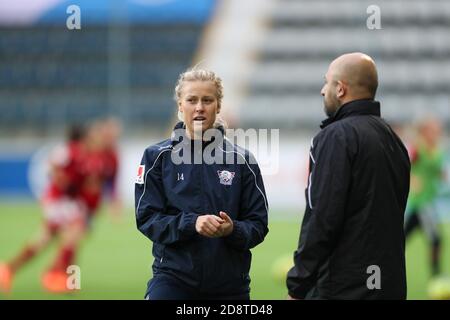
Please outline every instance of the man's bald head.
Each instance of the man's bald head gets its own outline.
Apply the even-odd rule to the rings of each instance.
[[[325,110],[328,116],[332,115],[338,110],[341,105],[354,100],[365,99],[374,99],[378,85],[378,77],[375,63],[371,57],[362,53],[357,52],[342,55],[334,60],[329,67],[325,79],[325,84],[320,93],[325,97]]]
[[[347,84],[351,93],[355,95],[361,95],[374,100],[378,84],[378,77],[375,63],[371,57],[362,53],[349,53],[341,56],[334,60],[330,65],[329,72],[331,71],[333,79],[336,81],[342,81]]]

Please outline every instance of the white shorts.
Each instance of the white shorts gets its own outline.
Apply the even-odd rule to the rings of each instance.
[[[60,226],[69,224],[76,221],[84,221],[87,215],[87,211],[84,205],[79,201],[75,199],[67,198],[61,198],[57,199],[44,199],[43,202],[44,215],[46,222],[52,225]]]

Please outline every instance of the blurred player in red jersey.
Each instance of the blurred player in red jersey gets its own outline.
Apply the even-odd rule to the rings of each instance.
[[[50,270],[44,277],[44,287],[51,291],[58,292],[65,292],[67,276],[65,272],[69,262],[73,262],[81,241],[84,239],[91,226],[91,222],[94,216],[98,213],[105,191],[110,194],[113,204],[119,203],[118,197],[116,191],[116,180],[118,168],[118,160],[116,143],[120,134],[120,126],[115,120],[109,119],[108,120],[95,122],[90,125],[86,132],[83,145],[83,151],[80,155],[81,161],[77,162],[78,181],[77,186],[77,193],[82,204],[85,209],[85,214],[81,223],[69,223],[66,228],[71,237],[69,242],[60,242],[59,254],[62,258],[62,263],[60,265],[63,269]],[[116,217],[120,212],[120,207],[114,205]]]
[[[84,141],[84,148],[82,156],[82,161],[78,163],[79,181],[77,186],[80,199],[86,210],[86,214],[82,224],[70,224],[66,227],[72,236],[70,244],[61,243],[59,250],[61,256],[65,256],[70,255],[72,261],[82,240],[91,229],[91,224],[92,220],[99,210],[105,192],[110,195],[114,216],[117,218],[120,212],[120,202],[116,190],[116,181],[118,169],[117,141],[120,134],[120,126],[118,122],[112,119],[94,122],[88,129]],[[59,280],[68,276],[59,273],[53,276],[51,272],[48,275],[48,282],[43,284],[47,289],[58,292],[65,292],[65,281]],[[66,269],[69,265],[63,265]]]
[[[58,252],[54,263],[45,273],[42,278],[42,284],[46,290],[57,293],[69,291],[66,284],[67,280],[67,268],[74,262],[76,253],[80,243],[90,228],[91,221],[99,209],[104,193],[110,198],[114,217],[118,217],[121,210],[121,204],[117,193],[116,182],[119,163],[117,151],[117,141],[121,131],[120,124],[114,119],[95,122],[85,131],[75,127],[71,132],[68,143],[63,147],[57,149],[51,157],[51,177],[49,186],[44,194],[42,201],[44,212],[44,226],[35,240],[26,245],[24,249],[15,257],[7,263],[0,264],[0,291],[6,292],[10,291],[14,274],[27,262],[48,246],[51,241],[59,234]]]
[[[112,212],[117,219],[120,212],[120,202],[116,190],[116,181],[118,168],[117,141],[120,131],[120,125],[114,120],[110,119],[105,121],[99,121],[92,124],[87,131],[84,141],[84,148],[82,156],[82,161],[78,163],[79,183],[77,184],[79,197],[86,211],[84,218],[81,224],[71,223],[67,225],[67,231],[72,236],[69,243],[62,242],[59,249],[59,256],[66,257],[70,257],[72,262],[81,241],[91,229],[91,223],[94,216],[98,213],[105,191],[109,194],[113,208]],[[47,283],[44,276],[44,286],[49,290],[57,292],[64,292],[67,275],[59,272],[55,273],[51,270],[47,275]],[[62,264],[62,268],[67,268],[68,264]],[[67,259],[62,262],[69,262]]]
[[[63,238],[58,247],[57,259],[53,267],[43,275],[43,285],[45,289],[52,292],[59,293],[68,291],[66,283],[67,281],[67,269],[73,262],[80,244],[83,239],[90,224],[91,218],[98,208],[100,204],[104,181],[104,160],[102,156],[103,144],[103,137],[101,134],[102,122],[94,122],[86,130],[82,145],[82,150],[79,154],[76,164],[77,180],[76,179],[75,191],[77,199],[84,209],[84,214],[80,220],[75,223],[69,222],[64,225],[66,233],[70,236],[67,240]],[[61,211],[54,214],[61,215]]]
[[[50,158],[50,179],[49,184],[41,200],[44,214],[43,223],[36,238],[29,242],[25,246],[16,256],[6,263],[0,263],[0,291],[6,292],[10,291],[14,275],[30,260],[45,249],[56,236],[60,237],[61,248],[53,264],[42,278],[43,284],[47,290],[57,292],[66,290],[66,268],[71,265],[74,257],[74,247],[79,241],[80,230],[83,230],[87,212],[86,208],[79,196],[79,183],[83,180],[79,169],[84,160],[85,149],[84,144],[84,130],[80,127],[74,127],[70,130],[67,143],[63,146],[57,148]]]
[[[117,217],[120,212],[120,208],[115,204],[120,203],[116,190],[116,180],[118,168],[117,141],[120,134],[120,125],[114,119],[109,119],[104,121],[98,121],[91,124],[86,132],[83,147],[83,151],[79,158],[82,160],[77,163],[77,171],[79,175],[77,185],[79,198],[85,210],[85,215],[80,224],[71,223],[67,225],[67,232],[71,235],[70,242],[61,242],[59,249],[59,256],[64,257],[70,257],[70,259],[63,260],[63,262],[72,262],[82,240],[91,229],[91,222],[94,216],[98,213],[105,191],[110,194],[114,209],[113,213]],[[68,275],[59,271],[54,272],[50,271],[44,277],[44,287],[51,291],[58,292],[62,292],[66,291],[65,283]],[[69,265],[64,263],[61,266],[66,269]]]

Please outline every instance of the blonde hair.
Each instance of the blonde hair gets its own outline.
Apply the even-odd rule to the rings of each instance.
[[[195,67],[186,71],[179,76],[174,92],[174,100],[178,103],[180,101],[184,82],[191,81],[212,81],[216,88],[216,97],[218,105],[218,108],[220,111],[223,97],[223,87],[221,78],[216,75],[213,71],[202,69],[198,69]],[[213,127],[221,126],[226,127],[225,121],[218,115],[216,115],[216,120]],[[178,119],[184,122],[184,117],[182,112],[178,111]]]

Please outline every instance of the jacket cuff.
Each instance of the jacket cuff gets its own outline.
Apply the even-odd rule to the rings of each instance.
[[[187,236],[191,236],[196,234],[195,224],[196,224],[197,219],[199,216],[199,214],[193,213],[185,213],[185,222],[183,230],[182,228],[183,233]]]
[[[288,290],[288,292],[289,296],[293,298],[294,299],[304,300],[306,298],[307,292],[301,292],[303,293],[295,292]]]
[[[233,243],[237,245],[244,244],[246,241],[245,233],[244,232],[241,221],[233,220],[233,230],[226,238],[225,236],[226,241]]]
[[[298,277],[296,266],[294,266],[288,271],[286,279],[286,284],[288,291],[289,296],[290,296],[295,299],[305,299],[309,292],[313,286],[311,282],[307,279],[302,279],[301,281]]]

